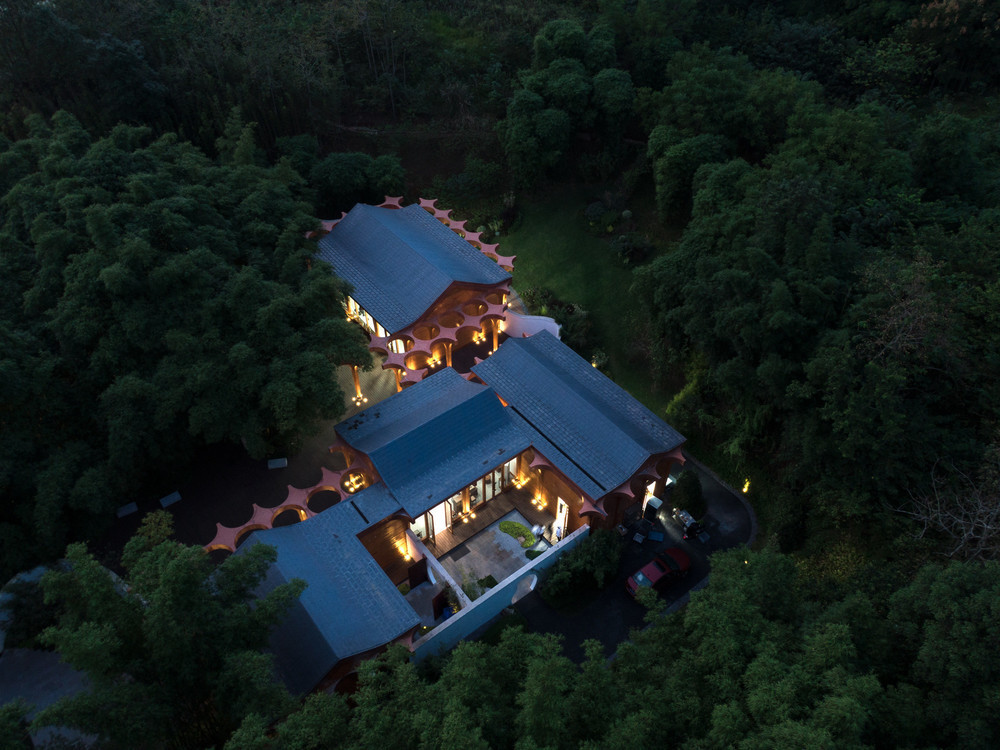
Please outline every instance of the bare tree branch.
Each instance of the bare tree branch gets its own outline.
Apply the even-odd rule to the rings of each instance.
[[[897,513],[913,518],[922,525],[917,537],[921,538],[932,532],[944,535],[949,548],[946,556],[967,559],[995,559],[1000,557],[1000,447],[992,446],[975,480],[949,461],[943,468],[940,461],[935,463],[931,471],[931,491],[919,494],[910,492],[910,504],[895,509]]]

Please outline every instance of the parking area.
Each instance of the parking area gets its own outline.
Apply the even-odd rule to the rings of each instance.
[[[559,633],[564,637],[564,653],[575,662],[581,662],[584,657],[581,645],[584,640],[595,639],[602,643],[608,657],[616,651],[618,644],[628,639],[631,630],[644,625],[645,609],[625,591],[625,581],[662,550],[673,547],[681,548],[690,557],[691,571],[685,578],[668,582],[661,590],[660,594],[666,608],[685,599],[691,590],[706,581],[710,570],[709,557],[712,552],[751,543],[757,525],[749,507],[732,489],[725,486],[711,473],[692,461],[687,465],[699,473],[707,508],[704,525],[710,537],[707,543],[684,540],[680,527],[670,520],[669,501],[664,504],[653,527],[654,533],[641,543],[633,541],[633,529],[629,530],[616,578],[609,587],[578,612],[569,614],[558,612],[547,605],[536,590],[516,604],[517,611],[525,617],[531,631]],[[657,532],[664,536],[656,540]]]

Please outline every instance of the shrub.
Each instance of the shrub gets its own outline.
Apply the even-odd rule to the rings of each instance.
[[[548,308],[555,300],[553,293],[549,289],[542,287],[527,287],[519,292],[521,299],[532,314],[547,314]]]
[[[608,530],[599,530],[594,532],[574,549],[562,555],[549,571],[541,588],[541,595],[551,603],[565,603],[574,597],[587,592],[604,588],[614,577],[618,570],[622,548],[622,538],[615,532]]]
[[[672,506],[687,510],[695,519],[700,519],[704,514],[706,510],[700,479],[695,471],[687,469],[681,472],[674,487],[671,498]]]
[[[32,648],[49,649],[37,640],[37,635],[46,628],[57,624],[61,609],[59,605],[46,603],[41,586],[35,581],[20,580],[9,583],[3,590],[9,597],[4,606],[9,619],[6,634],[5,647]]]
[[[496,200],[503,185],[503,172],[499,163],[481,160],[473,156],[467,156],[463,172],[444,178],[436,177],[433,186],[442,205],[454,206],[487,199]]]
[[[642,264],[649,256],[653,248],[642,236],[635,233],[629,233],[620,235],[611,241],[611,249],[616,254],[618,261],[625,267]]]
[[[292,136],[280,137],[276,139],[276,147],[280,155],[288,158],[291,165],[302,177],[308,176],[316,162],[319,151],[319,143],[315,136],[303,134]]]
[[[576,303],[567,308],[554,308],[551,315],[560,326],[560,338],[562,342],[583,356],[588,352],[592,344],[593,322],[587,310]]]
[[[587,310],[578,304],[565,302],[556,297],[552,291],[543,287],[528,287],[519,293],[530,314],[551,316],[560,326],[560,339],[566,344],[582,355],[586,355],[592,344],[593,323]]]
[[[609,358],[606,352],[602,349],[594,349],[591,358],[591,364],[597,369],[603,371],[606,369],[609,363]]]
[[[466,574],[463,578],[460,585],[462,590],[469,599],[470,601],[474,601],[482,595],[483,590],[477,581],[470,578]]]
[[[309,183],[318,192],[319,212],[325,215],[333,215],[340,210],[349,211],[356,202],[378,203],[387,195],[394,195],[402,192],[405,182],[405,173],[398,156],[386,154],[374,158],[363,152],[330,153],[322,160],[314,163],[309,173]]]
[[[536,543],[536,539],[533,533],[524,525],[514,521],[501,521],[499,525],[500,531],[509,535],[517,539],[522,539],[521,546],[525,548],[530,548]]]
[[[607,209],[602,201],[596,201],[589,204],[584,211],[584,217],[592,227],[598,225],[600,222]]]
[[[523,615],[513,610],[501,614],[499,618],[490,625],[482,634],[479,639],[483,643],[494,645],[499,644],[504,631],[510,628],[517,627],[527,632],[528,628],[528,621]]]
[[[528,560],[533,560],[538,557],[542,555],[547,550],[530,549],[526,551],[526,556]]]

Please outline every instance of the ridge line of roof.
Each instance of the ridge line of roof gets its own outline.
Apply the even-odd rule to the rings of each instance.
[[[604,484],[593,476],[560,448],[557,443],[550,438],[547,433],[542,430],[515,407],[512,405],[508,406],[528,425],[537,432],[565,458],[584,474],[589,479],[606,493],[610,491]],[[533,449],[536,446],[532,445]]]

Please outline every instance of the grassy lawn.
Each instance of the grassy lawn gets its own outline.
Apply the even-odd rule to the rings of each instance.
[[[630,295],[632,272],[620,264],[610,249],[608,241],[590,234],[582,213],[589,195],[587,188],[571,187],[536,196],[524,202],[522,222],[516,230],[501,240],[501,253],[517,255],[513,277],[514,290],[535,286],[549,288],[562,300],[579,304],[589,312],[593,321],[595,344],[609,355],[609,373],[614,380],[661,417],[672,394],[654,391],[651,387],[651,379],[644,365],[637,365],[628,331],[628,322],[637,305]]]

